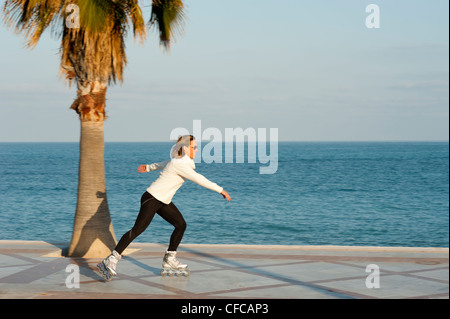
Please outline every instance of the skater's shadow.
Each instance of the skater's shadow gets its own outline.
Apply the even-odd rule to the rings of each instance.
[[[80,275],[84,276],[96,281],[103,281],[102,277],[101,277],[95,269],[97,269],[91,264],[90,264],[88,259],[75,257],[72,257],[68,259],[70,259],[72,264],[75,264],[79,266],[80,271]]]
[[[269,278],[284,282],[292,285],[305,287],[311,290],[315,290],[324,294],[346,299],[353,298],[345,294],[339,293],[341,292],[332,291],[325,287],[311,283],[310,283],[277,273],[263,269],[257,266],[251,266],[240,263],[239,262],[217,256],[203,252],[191,248],[183,247],[183,250],[193,254],[210,260],[209,263],[221,267],[225,265],[233,269],[247,273],[251,273],[259,275],[263,277]],[[188,256],[184,258],[189,259]]]
[[[161,268],[158,268],[152,267],[140,261],[129,256],[123,256],[124,260],[128,261],[133,264],[139,267],[156,275],[160,275]]]

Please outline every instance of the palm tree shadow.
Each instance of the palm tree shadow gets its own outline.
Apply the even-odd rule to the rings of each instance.
[[[96,193],[97,197],[102,199],[102,200],[95,214],[87,221],[82,230],[80,235],[80,239],[77,245],[72,254],[72,257],[77,256],[84,256],[88,251],[91,246],[96,239],[100,240],[105,246],[110,248],[111,252],[117,244],[113,234],[110,230],[111,220],[109,214],[105,214],[109,211],[106,194],[107,193],[99,191]]]

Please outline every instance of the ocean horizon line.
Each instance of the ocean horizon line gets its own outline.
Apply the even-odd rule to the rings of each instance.
[[[449,140],[363,140],[359,141],[343,140],[285,140],[279,140],[278,143],[339,143],[379,143],[449,143]],[[0,144],[37,144],[41,143],[44,144],[48,144],[79,143],[79,141],[0,141]],[[105,141],[105,145],[107,143],[173,143],[174,141],[167,140],[169,141]],[[201,142],[226,143],[243,143],[240,141],[229,141],[215,142],[212,140],[201,140]],[[244,143],[251,142],[256,142],[252,140],[251,141],[246,140]],[[265,141],[270,143],[270,140]]]

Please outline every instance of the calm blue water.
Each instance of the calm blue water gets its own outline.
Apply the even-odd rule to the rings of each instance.
[[[218,194],[187,181],[177,193],[173,201],[183,214],[188,224],[183,243],[317,245],[356,245],[449,247],[449,143],[279,143],[279,166],[275,175],[259,175],[260,163],[197,164],[197,171],[225,188],[233,199],[229,204]],[[0,143],[0,239],[59,241],[70,241],[76,202],[78,163],[78,143]],[[159,173],[139,174],[136,169],[138,165],[167,159],[171,143],[107,143],[105,149],[106,177],[108,201],[117,239],[133,225],[138,212],[141,195]],[[157,215],[151,225],[136,241],[167,243],[171,232],[171,227]]]

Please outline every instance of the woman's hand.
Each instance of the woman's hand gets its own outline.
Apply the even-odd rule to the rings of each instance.
[[[224,190],[222,190],[221,194],[223,197],[224,198],[228,200],[229,202],[231,199],[229,195],[228,192],[227,192]]]
[[[138,172],[142,173],[146,173],[147,171],[147,165],[145,164],[141,165],[140,165],[137,170],[138,170]]]

